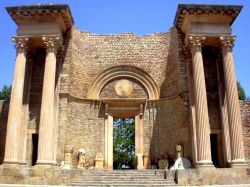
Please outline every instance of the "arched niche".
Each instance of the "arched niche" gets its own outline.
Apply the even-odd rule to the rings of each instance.
[[[157,85],[153,79],[149,74],[142,70],[136,67],[132,66],[122,65],[124,66],[118,66],[112,67],[104,71],[94,80],[89,89],[88,94],[88,99],[99,100],[101,91],[106,84],[112,80],[122,78],[133,79],[141,83],[146,90],[148,95],[149,100],[155,100],[159,99],[159,89]]]

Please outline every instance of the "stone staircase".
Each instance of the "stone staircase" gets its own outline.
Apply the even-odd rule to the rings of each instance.
[[[169,170],[167,174],[164,170],[109,170],[103,171],[93,170],[91,171],[87,171],[84,175],[81,180],[75,180],[71,181],[71,185],[74,186],[175,186],[174,177],[175,173]]]

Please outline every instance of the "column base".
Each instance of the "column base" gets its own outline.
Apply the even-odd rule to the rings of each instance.
[[[107,170],[113,170],[113,166],[105,166],[104,169]]]
[[[40,160],[37,161],[35,166],[49,167],[57,166],[57,162],[53,161],[48,161],[44,160],[46,161],[40,161],[42,160],[38,161]]]
[[[20,164],[18,161],[14,160],[4,160],[3,163],[3,165],[7,165],[10,166],[11,165],[16,166]]]
[[[22,161],[18,163],[22,166],[26,166],[27,164],[28,163]]]
[[[137,169],[139,170],[143,170],[144,169],[143,162],[143,154],[141,153],[137,153]]]
[[[247,168],[248,165],[247,164],[245,160],[246,159],[238,159],[236,160],[232,160],[230,164],[231,168]]]
[[[199,168],[197,169],[201,168],[204,169],[202,168],[206,169],[204,168],[212,169],[210,168],[215,168],[212,162],[210,161],[204,160],[206,161],[197,161],[196,166],[196,168]]]

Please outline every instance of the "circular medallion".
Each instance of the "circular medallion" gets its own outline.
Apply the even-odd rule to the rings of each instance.
[[[123,79],[118,81],[117,82],[115,85],[115,90],[117,94],[118,95],[122,97],[128,97],[133,91],[133,86],[132,82],[128,80]]]

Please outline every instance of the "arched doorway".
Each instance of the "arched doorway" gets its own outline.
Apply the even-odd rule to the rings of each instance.
[[[148,100],[155,100],[159,99],[159,89],[157,85],[149,74],[142,70],[136,67],[125,65],[127,66],[117,66],[110,68],[106,70],[97,77],[90,87],[88,94],[88,99],[99,100],[104,104],[105,108],[105,137],[104,164],[106,169],[113,169],[113,118],[129,118],[135,120],[135,154],[137,158],[137,169],[143,169],[143,120],[144,108]]]

